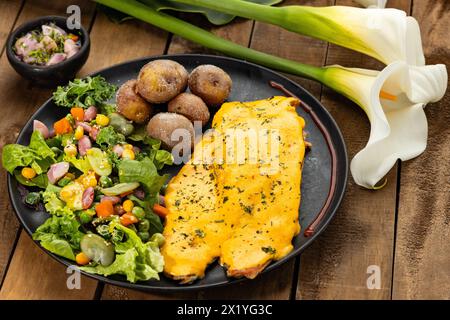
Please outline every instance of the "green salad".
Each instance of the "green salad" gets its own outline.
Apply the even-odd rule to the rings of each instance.
[[[26,205],[36,208],[40,206],[49,213],[49,218],[33,233],[33,239],[40,242],[41,246],[53,253],[77,263],[86,272],[107,276],[115,274],[125,275],[129,282],[159,279],[158,274],[163,271],[164,261],[159,249],[165,240],[161,234],[163,227],[160,217],[160,192],[168,177],[157,172],[166,165],[172,165],[172,154],[160,148],[161,142],[147,136],[145,128],[128,120],[118,113],[114,104],[109,103],[117,88],[99,76],[75,80],[64,87],[59,87],[54,94],[54,101],[58,106],[67,108],[68,115],[52,124],[52,128],[35,119],[29,145],[10,144],[3,147],[2,165],[21,184],[23,200]]]

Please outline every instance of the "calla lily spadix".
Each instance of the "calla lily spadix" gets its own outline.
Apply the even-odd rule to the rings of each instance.
[[[380,72],[371,70],[330,66],[325,73],[324,83],[346,96],[361,106],[366,113],[371,123],[370,137],[366,147],[357,153],[351,162],[351,173],[356,183],[367,188],[374,188],[395,164],[398,158],[404,161],[416,157],[426,149],[428,125],[423,108],[428,102],[435,102],[441,99],[445,93],[447,85],[447,73],[445,65],[434,65],[415,67],[408,66],[405,62],[399,61],[389,65]]]
[[[404,11],[393,9],[370,9],[342,6],[315,7],[294,5],[275,7],[239,0],[228,0],[224,1],[210,0],[172,0],[182,3],[201,6],[221,12],[276,25],[293,32],[330,42],[369,55],[386,64],[400,60],[405,61],[411,65],[424,65],[425,61],[423,53],[419,27],[417,21],[412,17],[408,17]]]
[[[387,1],[388,0],[352,0],[367,8],[385,8]]]

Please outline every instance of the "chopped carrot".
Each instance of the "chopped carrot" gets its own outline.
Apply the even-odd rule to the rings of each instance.
[[[169,210],[165,207],[158,204],[154,204],[153,209],[153,210],[159,217],[164,218],[169,214]]]
[[[137,217],[131,213],[124,213],[120,218],[120,222],[121,220],[122,225],[127,226],[131,224],[137,223],[139,221]]]
[[[54,123],[53,127],[54,125],[55,134],[64,134],[72,132],[72,127],[68,119],[64,118],[62,118],[62,119]]]
[[[114,211],[113,202],[109,200],[105,200],[96,205],[95,209],[98,217],[100,217],[104,218],[110,216],[114,214]]]
[[[71,108],[70,112],[73,117],[76,121],[83,121],[84,117],[84,109],[80,107],[74,107],[72,108]]]
[[[75,258],[77,263],[80,265],[86,265],[90,262],[90,258],[85,254],[82,252],[81,252],[77,254]]]
[[[389,93],[382,90],[381,89],[379,96],[380,98],[389,100],[394,101],[398,100],[397,99],[397,96],[394,95]]]

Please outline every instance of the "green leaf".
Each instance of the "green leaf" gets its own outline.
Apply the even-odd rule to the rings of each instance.
[[[38,175],[32,179],[27,179],[23,177],[20,171],[21,170],[14,170],[14,175],[16,179],[20,184],[31,187],[38,187],[44,189],[47,187],[48,183],[48,179],[46,174],[42,174]]]
[[[46,143],[42,135],[39,131],[34,131],[32,134],[29,146],[25,146],[17,144],[9,144],[4,146],[2,152],[2,165],[11,175],[17,167],[24,167],[32,164],[39,174],[47,170],[51,163],[55,162],[55,154]]]
[[[151,196],[156,196],[168,177],[167,175],[160,176],[157,171],[156,167],[152,160],[148,158],[144,158],[142,161],[125,159],[121,161],[118,168],[119,174],[118,172],[120,183],[131,182],[139,182],[143,186],[146,193]]]
[[[31,136],[29,147],[35,151],[37,155],[39,155],[40,159],[50,158],[50,159],[54,160],[56,155],[55,154],[52,149],[48,146],[42,134],[38,131],[34,131]]]
[[[36,153],[31,149],[25,146],[17,144],[8,144],[3,147],[2,154],[2,164],[5,169],[12,174],[14,170],[18,167],[22,167],[30,165],[36,157]]]
[[[45,221],[41,226],[39,226],[33,235],[33,240],[40,241],[41,246],[45,248],[51,252],[68,259],[75,260],[75,252],[80,250],[79,244],[84,233],[79,230],[80,224],[74,217],[65,215],[66,216],[52,216]]]
[[[125,141],[125,137],[123,134],[117,133],[113,127],[112,126],[108,126],[101,129],[100,130],[96,138],[96,143],[101,146],[106,146],[111,147],[117,144],[126,142]]]
[[[231,15],[226,14],[216,11],[197,6],[179,3],[175,0],[140,0],[140,2],[144,3],[150,6],[159,11],[162,10],[172,10],[185,12],[198,13],[205,15],[208,20],[213,24],[218,25],[223,25],[229,23],[236,17]],[[266,5],[273,5],[282,2],[282,0],[244,0],[246,1]]]
[[[96,76],[94,77],[87,77],[84,79],[76,79],[72,81],[71,80],[67,86],[59,86],[53,94],[53,99],[56,105],[70,108],[76,106],[87,108],[92,105],[100,106],[105,101],[109,100],[115,94],[116,87],[106,81],[106,79],[100,76]]]

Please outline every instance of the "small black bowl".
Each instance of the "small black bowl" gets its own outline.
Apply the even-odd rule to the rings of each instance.
[[[78,29],[68,30],[66,23],[67,17],[57,16],[45,16],[25,23],[14,30],[8,37],[6,49],[7,57],[11,65],[19,74],[33,82],[33,84],[50,87],[66,83],[69,80],[73,79],[77,73],[85,63],[89,55],[90,49],[90,41],[89,34],[83,26]],[[53,23],[64,30],[80,37],[81,47],[79,51],[75,55],[64,61],[54,65],[48,66],[39,66],[28,64],[20,60],[16,55],[13,49],[16,40],[29,32],[40,28],[44,24],[48,24]]]

